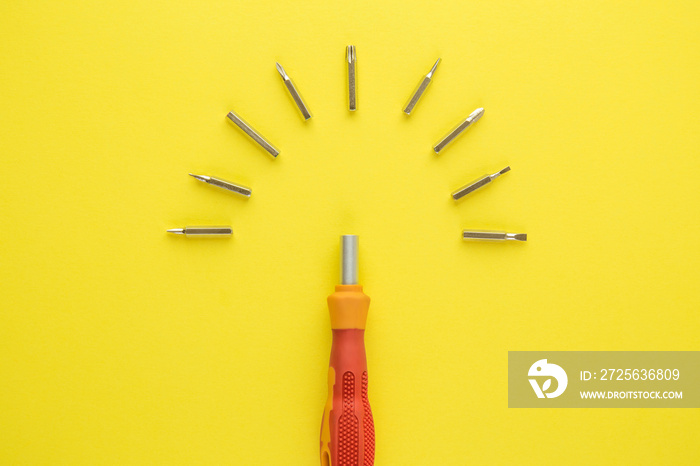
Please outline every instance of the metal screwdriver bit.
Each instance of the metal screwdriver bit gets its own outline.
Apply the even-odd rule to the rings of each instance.
[[[473,112],[464,120],[438,142],[432,149],[437,153],[443,150],[446,146],[452,142],[460,135],[483,116],[484,110],[483,108],[478,108]]]
[[[264,149],[271,155],[276,158],[279,155],[280,151],[276,148],[246,122],[238,115],[234,111],[230,111],[226,116],[230,120],[244,132]]]
[[[312,116],[303,100],[292,81],[283,68],[279,63],[276,63],[276,67],[281,76],[286,87],[305,120],[309,120]]]
[[[489,184],[495,179],[501,175],[511,170],[509,166],[497,172],[492,174],[488,174],[481,177],[460,188],[452,193],[452,198],[456,201],[469,194]]]
[[[405,107],[403,111],[408,115],[410,115],[415,106],[431,82],[433,74],[434,74],[441,59],[439,57],[430,71],[423,77],[418,86],[410,98]]]
[[[514,241],[519,241],[523,242],[527,241],[527,234],[508,233],[501,231],[470,230],[469,230],[464,230],[462,236],[464,241],[486,241],[491,242]]]
[[[198,175],[190,173],[190,177],[191,176],[198,180],[213,186],[230,191],[245,197],[248,198],[252,195],[252,191],[250,188],[231,182],[221,179],[204,175]]]
[[[167,232],[179,235],[202,237],[219,236],[231,236],[233,233],[231,226],[188,226],[184,228],[172,229],[167,230]]]
[[[355,45],[349,45],[346,50],[347,54],[347,58],[348,84],[349,100],[348,98],[349,111],[355,111],[357,108],[356,83],[356,71],[357,67],[356,50]]]

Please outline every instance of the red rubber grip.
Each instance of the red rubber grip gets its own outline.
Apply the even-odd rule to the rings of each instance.
[[[363,329],[334,329],[330,363],[330,373],[333,378],[332,405],[330,412],[324,415],[324,421],[328,419],[330,431],[330,441],[328,447],[330,454],[330,463],[326,466],[373,466],[375,444],[373,419],[368,397],[368,380]],[[323,438],[322,441],[322,465],[324,460],[323,455]]]

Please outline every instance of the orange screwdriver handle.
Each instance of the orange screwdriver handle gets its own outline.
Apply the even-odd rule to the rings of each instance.
[[[333,337],[328,378],[328,396],[322,420],[320,445],[322,466],[373,466],[374,462],[375,440],[373,419],[368,397],[368,379],[364,339],[365,326],[370,299],[362,290],[361,285],[338,285],[335,292],[328,299]]]

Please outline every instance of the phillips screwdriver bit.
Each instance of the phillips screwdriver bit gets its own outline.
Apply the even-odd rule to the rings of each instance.
[[[356,49],[354,45],[348,45],[346,51],[347,58],[346,56],[348,79],[348,87],[349,97],[348,99],[349,111],[353,111],[357,110],[356,81],[357,61],[356,56]]]
[[[486,241],[491,242],[514,241],[519,241],[523,242],[527,241],[527,234],[508,233],[501,231],[470,230],[464,230],[462,236],[463,240],[468,241]]]
[[[272,156],[275,157],[279,156],[280,151],[276,148],[246,122],[238,115],[234,111],[230,111],[226,116],[230,120],[244,132],[258,144]]]
[[[415,106],[431,82],[434,74],[441,60],[439,57],[432,68],[421,80],[418,86],[410,98],[405,107],[403,111],[408,115],[410,115]]]
[[[191,176],[198,180],[213,186],[230,191],[245,197],[247,198],[251,197],[252,191],[250,188],[234,183],[221,179],[204,175],[198,175],[190,173],[190,177]]]
[[[296,88],[291,79],[286,73],[282,66],[278,63],[276,63],[276,67],[283,80],[284,84],[304,118],[306,120],[310,119],[312,116],[302,98]]]
[[[485,175],[479,178],[460,188],[452,193],[452,198],[456,201],[480,188],[484,187],[490,183],[495,179],[506,172],[511,171],[509,166],[495,173]]]
[[[483,116],[484,110],[483,108],[478,108],[473,112],[464,120],[438,142],[433,148],[436,153],[440,153],[446,146],[452,142]]]
[[[201,237],[220,236],[231,236],[233,232],[231,226],[188,226],[184,228],[172,229],[167,230],[168,233],[180,235]]]

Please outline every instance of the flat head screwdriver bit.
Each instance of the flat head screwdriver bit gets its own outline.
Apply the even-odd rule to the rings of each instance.
[[[198,175],[190,173],[190,177],[191,176],[200,181],[213,186],[238,194],[247,198],[251,197],[252,191],[250,188],[228,181],[214,177],[203,175]]]
[[[168,233],[179,235],[198,237],[230,237],[233,233],[231,226],[188,226],[184,228],[172,229],[167,230]]]
[[[503,231],[470,230],[464,230],[462,235],[463,240],[468,241],[502,242],[505,241],[519,241],[523,242],[527,241],[527,234],[507,233]]]
[[[440,140],[433,148],[436,153],[440,153],[446,146],[452,142],[483,116],[484,110],[483,108],[479,108],[474,111],[464,120],[460,123],[451,131]]]
[[[291,79],[286,73],[282,66],[278,63],[276,63],[276,67],[283,80],[284,84],[305,120],[309,120],[312,116],[308,108],[299,93]]]
[[[346,56],[348,80],[348,105],[349,111],[356,111],[357,107],[357,99],[356,78],[357,66],[356,49],[354,45],[349,45],[346,49]]]
[[[456,201],[473,192],[489,184],[498,177],[507,172],[511,170],[509,166],[495,173],[485,175],[475,180],[453,192],[451,196]]]
[[[436,71],[437,67],[441,60],[439,57],[432,68],[421,80],[418,86],[412,95],[409,99],[403,111],[409,116],[432,80],[433,75]]]
[[[245,133],[265,150],[273,157],[277,157],[279,155],[280,151],[276,148],[259,133],[254,129],[238,115],[234,111],[230,111],[227,115],[227,118],[231,121]]]

